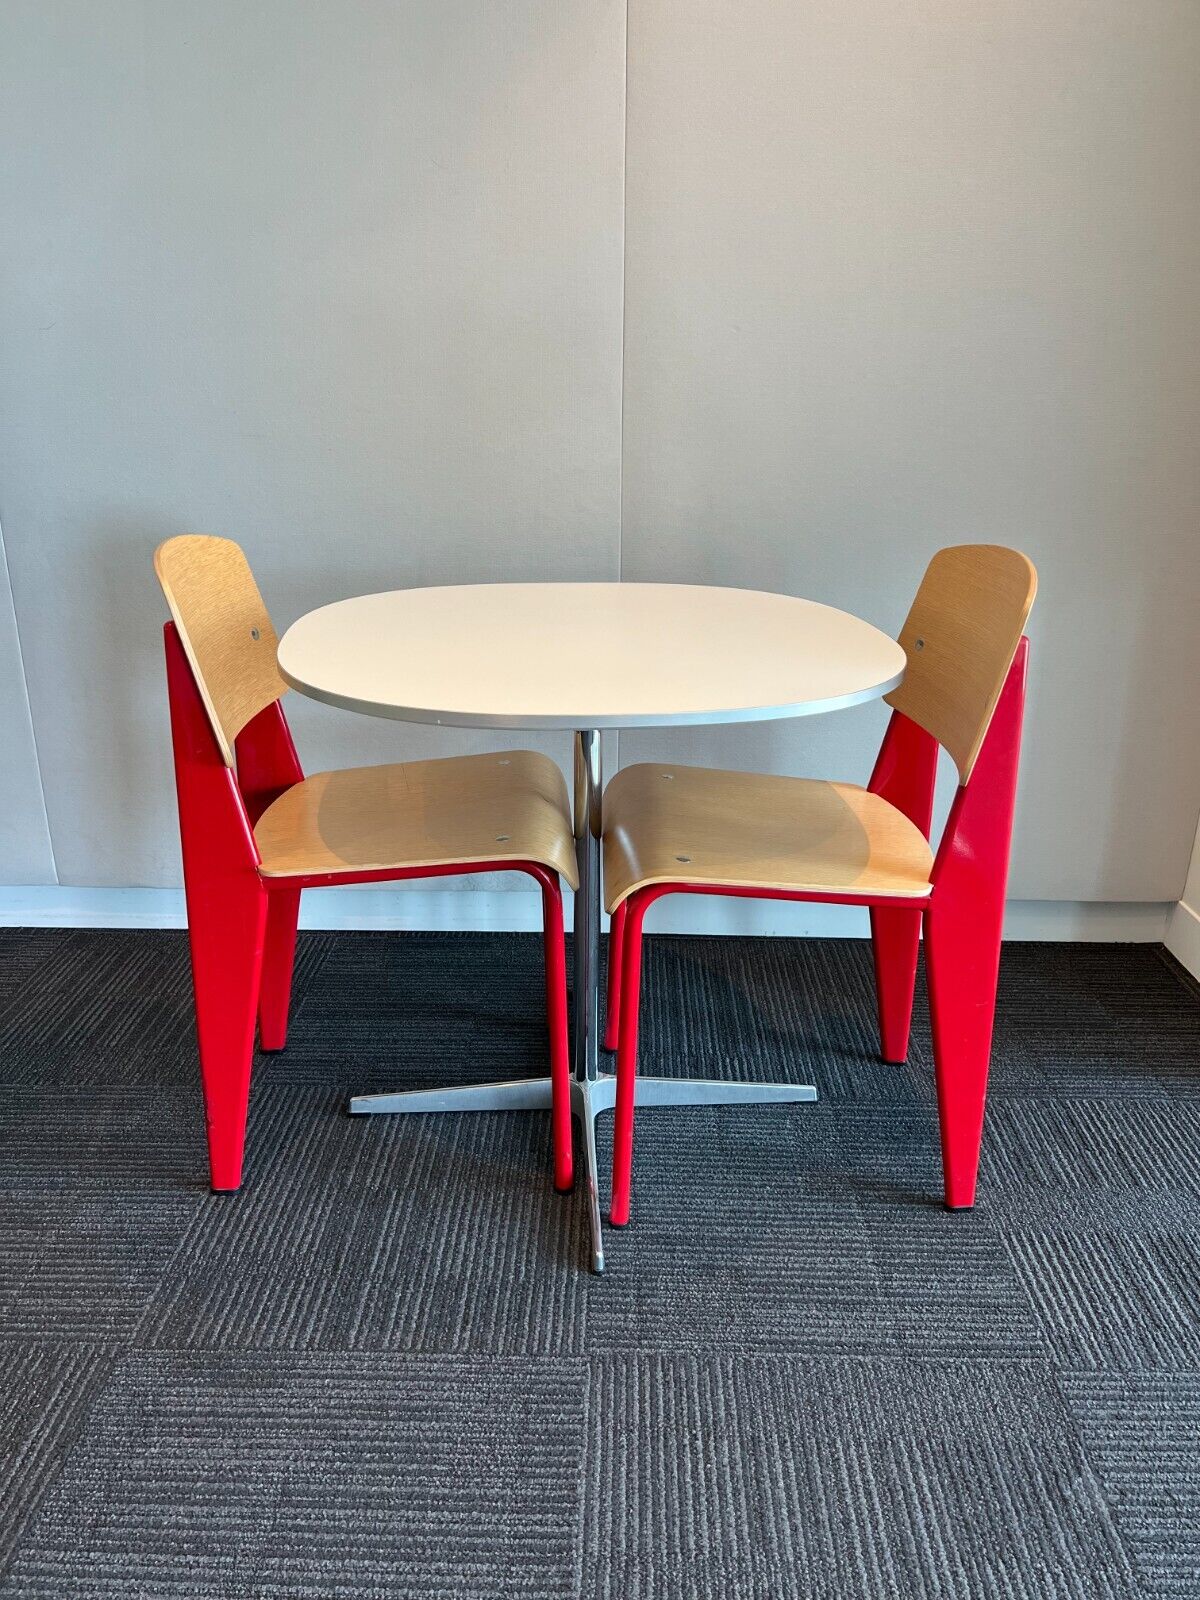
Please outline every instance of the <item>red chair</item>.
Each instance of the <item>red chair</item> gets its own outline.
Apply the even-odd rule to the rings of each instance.
[[[538,882],[542,895],[557,1188],[571,1185],[571,1122],[563,916],[560,877],[576,887],[576,861],[566,787],[558,767],[542,754],[522,751],[334,771],[304,778],[280,702],[287,689],[276,667],[276,636],[243,551],[231,540],[183,535],[159,546],[154,565],[174,620],[165,626],[166,666],[212,1189],[236,1190],[240,1185],[256,1018],[262,1050],[277,1051],[285,1046],[299,903],[304,888],[494,871],[522,871]]]
[[[934,555],[900,636],[908,661],[904,682],[888,696],[892,716],[868,787],[643,763],[620,771],[604,793],[605,904],[613,916],[607,1044],[618,1049],[611,1220],[619,1226],[629,1218],[643,917],[667,893],[711,894],[869,906],[883,1059],[897,1064],[906,1058],[922,926],[930,998],[946,1204],[957,1209],[974,1203],[990,1055],[1029,646],[1022,632],[1036,592],[1036,570],[1020,552],[996,546],[959,546]],[[939,744],[955,761],[961,782],[935,856],[929,842]]]

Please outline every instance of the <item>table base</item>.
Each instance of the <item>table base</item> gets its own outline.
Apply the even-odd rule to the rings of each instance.
[[[430,1090],[417,1090],[353,1096],[348,1107],[351,1114],[415,1114],[457,1111],[500,1111],[549,1109],[551,1105],[551,1080],[543,1077]],[[636,1106],[700,1106],[796,1103],[811,1103],[817,1101],[816,1087],[789,1083],[683,1079],[639,1076],[636,1081],[635,1102]],[[583,1129],[583,1163],[588,1189],[593,1271],[603,1273],[605,1263],[599,1197],[595,1118],[615,1105],[617,1080],[615,1074],[601,1072],[596,1077],[572,1079],[572,1108]]]
[[[572,1025],[572,1111],[581,1123],[590,1220],[592,1268],[597,1273],[604,1271],[604,1249],[600,1208],[595,1130],[596,1117],[616,1104],[616,1076],[600,1070],[601,818],[602,778],[600,732],[586,729],[576,731],[573,810],[579,886],[574,899],[573,948],[575,974]],[[354,1096],[348,1105],[352,1114],[549,1109],[552,1101],[549,1077],[441,1089]],[[722,1105],[813,1102],[818,1097],[814,1087],[793,1084],[637,1077],[635,1105]]]

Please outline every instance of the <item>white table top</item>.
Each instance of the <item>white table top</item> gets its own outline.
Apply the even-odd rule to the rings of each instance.
[[[834,608],[785,595],[716,587],[628,583],[482,584],[402,590],[344,600],[307,614],[289,628],[279,645],[279,668],[286,681],[302,693],[335,706],[413,722],[529,729],[594,729],[720,723],[786,718],[847,707],[883,695],[901,682],[905,653],[894,640],[861,619]]]

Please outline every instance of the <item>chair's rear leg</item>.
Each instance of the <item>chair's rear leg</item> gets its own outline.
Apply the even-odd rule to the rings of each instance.
[[[622,985],[623,941],[627,906],[627,902],[621,902],[611,918],[608,953],[607,996],[603,1046],[606,1051],[615,1052],[619,1045],[619,1025]]]
[[[925,958],[929,987],[946,1201],[950,1208],[969,1207],[974,1203],[994,1019],[1029,641],[1020,640],[969,783],[958,788],[934,865],[932,898],[925,915]]]
[[[642,928],[647,905],[636,892],[623,905],[622,951],[616,1103],[615,1108],[610,1221],[619,1227],[628,1223],[630,1213],[633,1135],[642,958]]]
[[[907,1058],[922,916],[921,908],[888,906],[871,907],[870,918],[882,1059],[887,1063],[902,1064]]]
[[[219,892],[189,896],[189,927],[201,1072],[205,1105],[211,1180],[213,1190],[236,1190],[241,1182],[245,1129],[267,916],[267,894],[256,874],[225,874]]]
[[[266,929],[259,1002],[259,1040],[261,1049],[268,1052],[282,1050],[286,1045],[301,890],[296,887],[269,890]]]
[[[986,905],[957,904],[936,894],[925,922],[925,960],[928,981],[942,1151],[945,1201],[949,1208],[967,1208],[974,1204],[981,1145],[999,969],[1001,924],[999,909]]]
[[[223,759],[175,625],[167,623],[164,636],[185,887],[212,1188],[231,1191],[240,1185],[249,1087],[267,915],[267,893],[258,870],[260,863],[249,818],[232,769]]]

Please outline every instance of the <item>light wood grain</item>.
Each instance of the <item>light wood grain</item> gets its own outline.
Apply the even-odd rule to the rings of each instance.
[[[955,761],[962,783],[968,782],[1036,593],[1037,575],[1032,563],[1021,552],[1001,546],[967,545],[945,548],[933,556],[899,637],[908,661],[903,682],[885,697],[889,703],[934,736]]]
[[[636,888],[649,884],[671,882],[818,892],[923,897],[929,894],[933,852],[918,828],[888,803],[857,786],[784,777],[668,765],[640,764],[619,771],[604,795],[604,867],[606,906],[611,911]]]
[[[276,664],[277,637],[243,550],[232,540],[206,535],[182,535],[163,542],[154,553],[155,568],[227,766],[234,766],[234,741],[254,716],[288,691]]]
[[[273,877],[415,868],[475,862],[532,860],[553,869],[573,888],[577,886],[577,870],[566,786],[557,764],[539,752],[517,751],[318,773],[287,791],[266,810],[254,830],[264,876]]]

